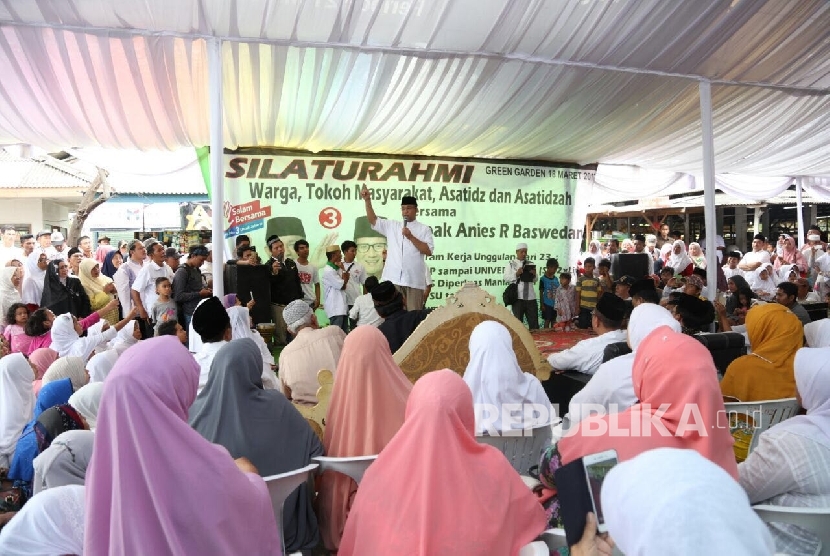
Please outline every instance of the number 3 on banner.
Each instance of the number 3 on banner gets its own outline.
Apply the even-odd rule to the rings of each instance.
[[[342,216],[339,210],[333,207],[327,207],[320,212],[319,217],[319,222],[324,228],[331,229],[337,228],[341,224]]]

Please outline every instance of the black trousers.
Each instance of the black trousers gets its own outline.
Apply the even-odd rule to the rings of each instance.
[[[514,302],[512,306],[512,311],[514,316],[521,321],[526,318],[529,330],[535,330],[539,328],[538,317],[538,300],[523,300],[519,299]]]

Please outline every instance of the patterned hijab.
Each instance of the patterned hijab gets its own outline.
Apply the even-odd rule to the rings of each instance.
[[[41,453],[50,446],[53,440],[65,431],[87,429],[82,417],[74,408],[67,404],[52,407],[46,410],[38,417],[34,427],[38,449],[38,453]]]

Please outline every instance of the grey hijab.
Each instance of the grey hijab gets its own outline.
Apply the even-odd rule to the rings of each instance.
[[[92,455],[94,439],[94,432],[89,430],[71,430],[58,435],[50,446],[34,459],[34,480],[33,489],[35,494],[47,489],[67,485],[84,485],[87,468]]]
[[[207,440],[225,447],[234,458],[247,457],[264,477],[299,469],[309,464],[312,457],[323,455],[323,446],[305,419],[279,391],[264,390],[261,381],[262,359],[256,343],[249,338],[231,340],[217,352],[212,363],[207,384],[189,409],[190,425]],[[285,501],[284,530],[287,552],[291,552],[313,548],[319,540],[317,521],[311,505],[307,485],[303,485]]]

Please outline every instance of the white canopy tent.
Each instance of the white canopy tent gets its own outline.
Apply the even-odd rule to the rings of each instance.
[[[702,176],[711,205],[706,226],[714,225],[715,172],[767,177],[830,176],[830,38],[830,4],[823,0],[697,0],[693,2],[654,0],[445,0],[408,2],[400,0],[142,0],[2,0],[0,6],[0,143],[26,142],[49,148],[94,146],[170,150],[191,145],[212,147],[215,202],[221,207],[221,147],[268,145],[298,149],[531,159],[630,166]]]

